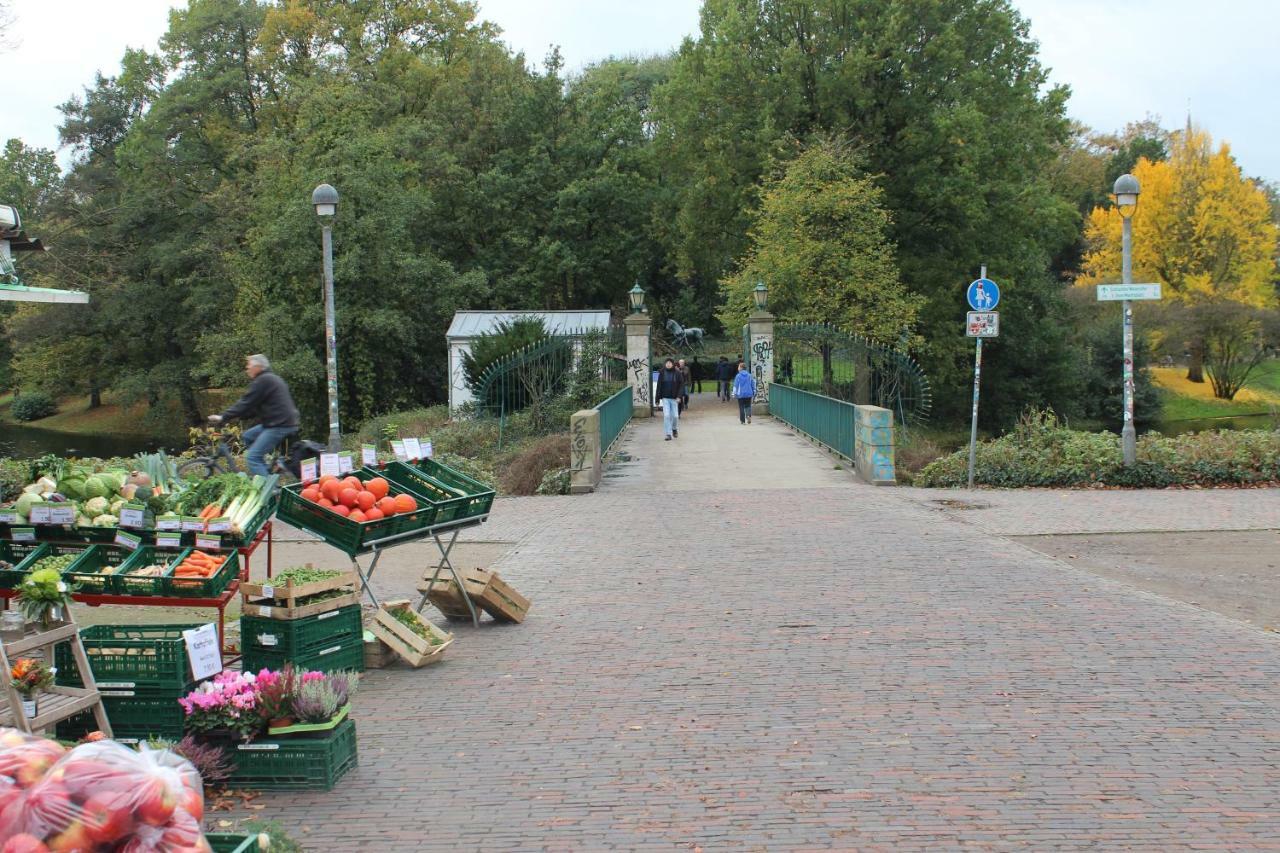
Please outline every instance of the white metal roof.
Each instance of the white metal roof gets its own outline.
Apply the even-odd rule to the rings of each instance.
[[[470,339],[485,333],[495,332],[498,322],[509,322],[521,317],[535,317],[541,319],[549,332],[556,334],[565,334],[586,330],[607,330],[610,325],[610,312],[606,310],[582,310],[574,311],[457,311],[446,334],[448,339]]]

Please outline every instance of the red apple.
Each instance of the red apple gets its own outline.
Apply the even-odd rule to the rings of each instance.
[[[92,853],[95,849],[95,843],[90,836],[87,827],[82,822],[75,822],[66,829],[48,840],[47,845],[51,853]]]
[[[179,811],[174,813],[173,818],[160,837],[160,842],[157,846],[166,851],[174,848],[195,847],[199,844],[203,837],[199,823],[195,818],[183,812]]]
[[[83,805],[82,819],[88,830],[90,838],[96,843],[107,844],[115,843],[134,831],[131,796],[128,792],[103,792],[91,796]]]
[[[60,831],[72,824],[77,810],[72,804],[70,795],[65,786],[57,782],[46,781],[29,792],[26,801],[28,819],[29,823],[40,824],[45,830],[45,834]]]
[[[177,809],[190,815],[198,821],[204,818],[204,802],[202,793],[184,786],[178,797]]]
[[[26,833],[23,833],[10,838],[0,850],[0,853],[49,853],[49,847],[40,839]]]
[[[165,826],[173,816],[177,805],[177,798],[162,779],[152,777],[146,779],[136,790],[135,815],[141,822],[154,826]]]

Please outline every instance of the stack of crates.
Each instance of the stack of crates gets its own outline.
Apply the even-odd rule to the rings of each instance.
[[[278,670],[290,662],[296,670],[314,670],[328,672],[344,670],[364,671],[363,629],[361,608],[359,603],[296,619],[283,619],[245,615],[240,618],[241,641],[244,671],[255,672],[263,668]]]
[[[156,738],[178,741],[183,735],[184,713],[177,701],[196,687],[190,676],[183,632],[198,625],[121,626],[101,625],[83,628],[81,634],[86,653],[103,698],[104,707],[116,740],[131,742]],[[67,643],[55,649],[58,683],[80,687],[82,681]],[[75,739],[96,728],[91,715],[81,714],[58,725],[58,736],[67,739]]]

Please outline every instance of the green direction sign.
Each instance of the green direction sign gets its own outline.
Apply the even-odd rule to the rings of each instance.
[[[1162,298],[1161,284],[1123,284],[1097,285],[1097,301],[1123,301],[1158,300]]]

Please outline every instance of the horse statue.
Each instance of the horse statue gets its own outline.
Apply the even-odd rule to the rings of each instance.
[[[666,323],[666,329],[672,335],[674,345],[679,349],[694,348],[701,346],[705,333],[704,329],[696,327],[683,327],[673,319],[668,319]]]

